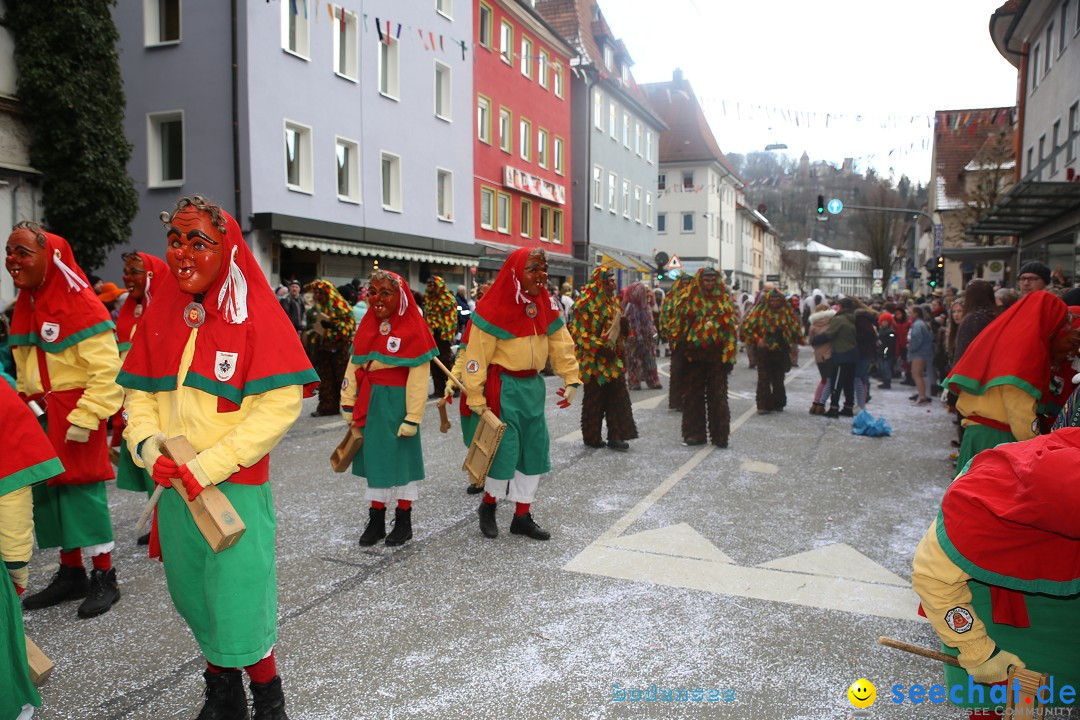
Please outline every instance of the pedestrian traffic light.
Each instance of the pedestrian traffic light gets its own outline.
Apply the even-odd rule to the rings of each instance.
[[[817,195],[817,214],[820,216],[824,215],[826,210],[825,204],[825,200],[823,195]]]

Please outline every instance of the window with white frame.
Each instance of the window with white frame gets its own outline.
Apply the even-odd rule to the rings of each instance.
[[[357,142],[345,138],[337,137],[335,143],[336,157],[337,195],[339,200],[352,203],[359,203],[361,199],[360,188],[359,157],[359,146]]]
[[[617,133],[618,117],[618,107],[613,101],[609,101],[608,132],[612,139],[617,141],[618,131]]]
[[[512,137],[512,113],[508,108],[500,107],[499,126],[499,133],[500,149],[508,153],[512,153],[512,148],[513,144]]]
[[[666,213],[657,213],[657,230],[658,234],[666,234]]]
[[[1059,144],[1059,140],[1061,123],[1060,119],[1053,123],[1051,134],[1051,157],[1050,176],[1052,177],[1057,173],[1058,167],[1058,155],[1057,151]]]
[[[402,183],[401,160],[399,156],[383,151],[381,155],[382,206],[384,210],[400,212],[402,208]]]
[[[603,168],[598,165],[594,165],[593,172],[593,205],[597,208],[602,208],[603,188]]]
[[[441,119],[450,121],[452,116],[451,67],[435,60],[435,115]]]
[[[593,95],[593,121],[594,127],[598,130],[603,130],[603,96],[599,90],[594,90]]]
[[[519,137],[520,157],[524,160],[531,161],[532,155],[532,144],[531,140],[532,124],[527,118],[521,118],[519,125],[520,128]]]
[[[396,100],[399,96],[399,64],[400,42],[396,39],[387,36],[383,42],[378,43],[379,50],[378,55],[379,91],[383,96]]]
[[[631,182],[625,178],[622,183],[622,195],[623,217],[629,219],[631,216]]]
[[[563,98],[564,92],[564,88],[563,67],[561,63],[556,63],[553,67],[553,91],[556,97]]]
[[[539,53],[537,71],[538,69],[538,81],[540,86],[547,89],[549,84],[549,53],[542,48]]]
[[[180,0],[143,0],[144,12],[144,41],[146,46],[152,46],[178,43],[181,39],[181,5]]]
[[[549,167],[549,135],[548,131],[541,128],[537,134],[537,158],[539,166],[545,169]]]
[[[282,47],[286,51],[299,56],[305,59],[309,59],[310,43],[310,21],[309,16],[306,12],[302,2],[285,2],[280,3],[282,10]]]
[[[634,140],[635,152],[637,156],[641,157],[643,152],[642,147],[642,128],[639,122],[635,121],[634,126]]]
[[[500,28],[500,54],[504,62],[508,64],[512,64],[513,52],[513,25],[506,20],[502,20]]]
[[[651,192],[646,191],[645,196],[645,220],[647,228],[653,226],[652,214],[653,212],[653,197]]]
[[[497,192],[497,206],[496,229],[499,233],[510,234],[511,230],[511,222],[510,213],[512,205],[511,197],[508,193],[502,192]]]
[[[682,180],[683,190],[694,187],[694,173],[691,169],[690,171],[683,171],[681,176]],[[721,197],[723,200],[723,193],[724,189],[722,186],[721,191]]]
[[[1077,145],[1080,140],[1077,136],[1080,131],[1080,101],[1073,103],[1069,110],[1069,125],[1070,137],[1067,141],[1068,145],[1067,154],[1067,162],[1071,163],[1077,158]],[[1076,10],[1080,15],[1080,6]]]
[[[1031,52],[1032,64],[1032,69],[1031,88],[1033,92],[1036,88],[1037,89],[1041,72],[1039,60],[1040,60],[1041,46],[1036,44]]]
[[[523,197],[520,203],[520,235],[527,238],[532,236],[532,228],[533,224],[532,215],[532,201]]]
[[[647,130],[646,135],[645,154],[647,162],[651,164],[653,161],[653,134],[651,130]]]
[[[479,6],[478,17],[478,29],[477,36],[479,44],[490,49],[492,45],[493,16],[493,12],[491,7],[482,1]]]
[[[613,172],[609,172],[608,177],[607,205],[609,211],[613,214],[617,213],[617,175]]]
[[[478,95],[477,102],[477,136],[480,141],[489,144],[491,143],[491,103],[490,99],[482,95]]]
[[[553,153],[554,169],[558,175],[564,175],[564,167],[563,160],[564,156],[563,147],[564,143],[562,138],[556,136],[553,141]]]
[[[634,215],[636,223],[641,223],[643,219],[643,207],[642,188],[639,186],[635,186],[634,191]]]
[[[310,127],[293,122],[285,121],[285,141],[286,183],[289,190],[309,193],[313,191],[313,175],[312,134]]]
[[[1061,3],[1059,24],[1060,28],[1059,33],[1059,44],[1058,42],[1059,54],[1063,53],[1067,46],[1067,25],[1068,9],[1070,4],[1070,0],[1065,0]]]
[[[487,187],[481,187],[480,192],[480,225],[482,229],[490,230],[494,230],[494,211],[495,191]]]
[[[614,48],[606,43],[603,48],[603,56],[605,67],[610,71],[615,71],[614,62]]]
[[[333,8],[334,21],[333,26],[333,47],[335,67],[335,73],[340,76],[353,81],[358,80],[358,22],[357,15],[339,6]]]
[[[1045,63],[1044,73],[1048,73],[1052,66],[1052,58],[1053,56],[1052,47],[1054,31],[1054,25],[1052,21],[1047,27],[1046,32]]]
[[[436,8],[438,13],[448,18],[452,18],[452,0],[436,0]]]
[[[682,212],[682,232],[694,232],[694,212]]]
[[[631,147],[630,134],[630,118],[628,113],[624,112],[622,116],[622,140],[624,147],[628,149]]]
[[[520,66],[521,74],[528,78],[532,77],[532,40],[523,34],[521,40]]]
[[[148,187],[180,187],[184,181],[184,144],[183,111],[173,111],[148,115]]]
[[[658,178],[657,187],[660,192],[666,189],[666,173],[659,173]]]
[[[436,189],[437,195],[436,200],[437,216],[439,220],[446,221],[453,221],[453,207],[454,203],[453,182],[453,175],[451,171],[437,167]]]

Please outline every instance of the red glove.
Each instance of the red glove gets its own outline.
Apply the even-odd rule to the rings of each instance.
[[[156,461],[152,469],[151,474],[152,479],[158,484],[167,488],[171,487],[171,479],[180,477],[180,469],[174,461],[165,455],[161,455]]]
[[[197,496],[201,493],[204,487],[196,478],[192,471],[187,465],[179,466],[179,476],[187,493],[188,501],[194,501]]]

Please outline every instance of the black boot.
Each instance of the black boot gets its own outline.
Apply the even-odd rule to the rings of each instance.
[[[608,447],[615,450],[624,451],[629,449],[629,444],[625,441],[618,440],[617,438],[609,438],[607,443]]]
[[[196,720],[249,720],[247,697],[244,689],[242,673],[237,668],[215,673],[208,670],[203,673],[206,684],[204,704]]]
[[[365,529],[358,542],[362,546],[371,546],[386,536],[385,523],[385,508],[369,508],[369,521]]]
[[[46,588],[23,599],[22,604],[24,610],[35,610],[53,606],[62,602],[86,597],[88,586],[88,581],[85,569],[81,566],[71,566],[61,565],[58,571]]]
[[[285,710],[285,703],[282,690],[280,677],[276,676],[269,682],[264,684],[250,683],[253,699],[253,720],[289,720]]]
[[[86,597],[79,607],[77,613],[80,618],[92,618],[107,612],[120,598],[121,594],[118,585],[114,568],[105,571],[94,568],[91,573]]]
[[[480,486],[474,485],[470,483],[466,490],[467,494],[472,495],[481,493],[484,491],[484,487],[482,485]]]
[[[497,505],[493,503],[486,503],[482,502],[478,508],[479,522],[480,529],[483,535],[488,538],[497,538],[499,533],[496,518],[496,509]]]
[[[539,527],[534,521],[530,512],[523,515],[515,515],[512,521],[510,529],[511,534],[516,534],[525,535],[533,539],[542,541],[550,539],[550,533]]]
[[[824,417],[831,418],[838,418],[840,415],[839,408],[833,404],[824,414]]]
[[[385,543],[388,546],[399,546],[413,538],[411,522],[411,508],[407,510],[396,508],[395,512],[394,529],[386,536]]]
[[[853,408],[849,405],[845,405],[842,410],[839,411],[838,416],[841,417],[853,417]]]

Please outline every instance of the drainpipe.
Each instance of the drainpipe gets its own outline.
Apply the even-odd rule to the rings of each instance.
[[[242,211],[241,168],[239,116],[239,92],[238,83],[239,79],[238,56],[238,23],[237,0],[231,0],[231,62],[232,124],[234,191],[234,215],[242,229],[245,224],[244,220],[245,216]]]

